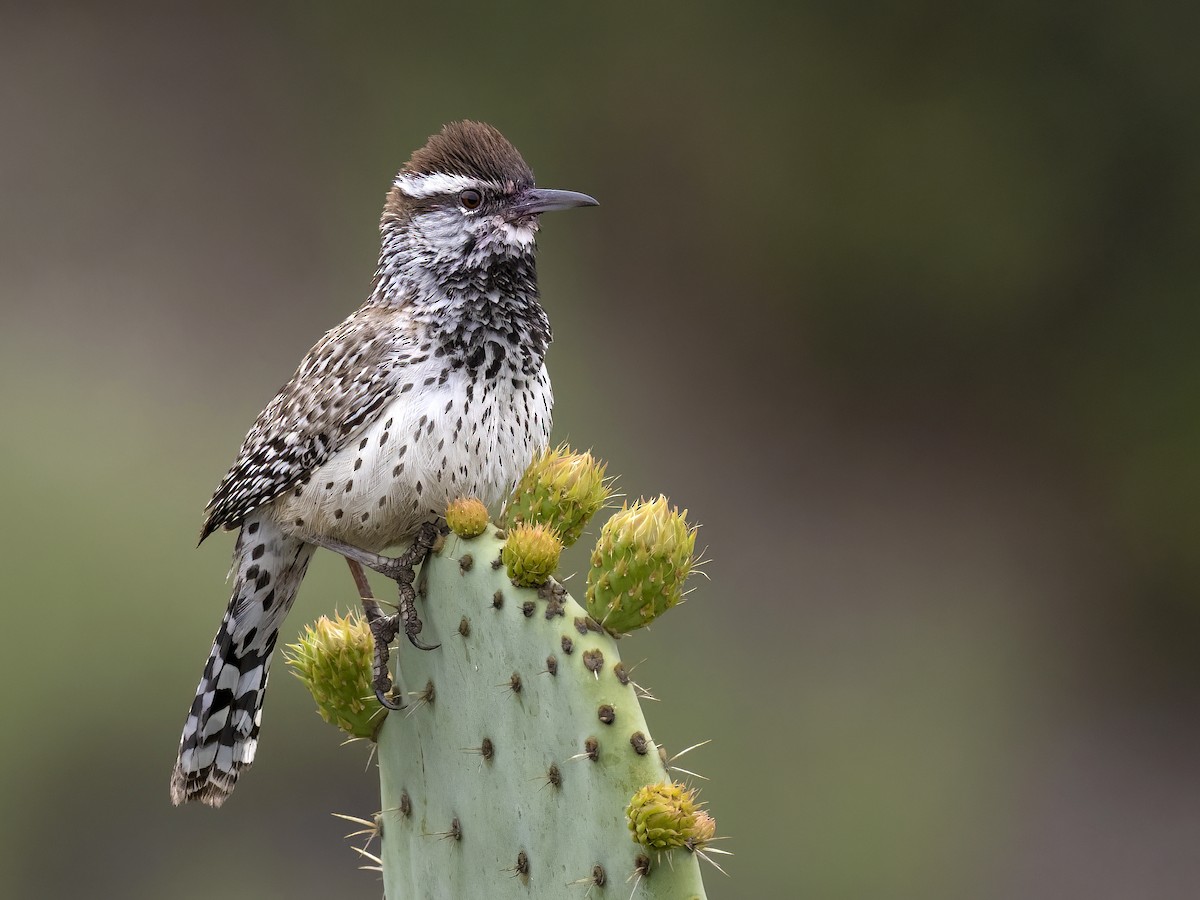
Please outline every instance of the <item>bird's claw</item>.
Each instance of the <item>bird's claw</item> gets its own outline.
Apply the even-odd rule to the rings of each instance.
[[[393,699],[393,694],[390,679],[388,679],[388,688],[384,689],[377,685],[375,687],[375,695],[380,705],[389,710],[395,711],[404,708],[404,704]]]
[[[408,638],[411,644],[416,648],[425,651],[432,651],[440,648],[440,643],[429,644],[424,642],[415,634],[406,632]]]
[[[377,615],[369,620],[373,641],[373,684],[376,697],[380,704],[390,710],[402,708],[402,704],[398,704],[391,699],[393,684],[390,674],[389,660],[390,654],[390,645],[399,628],[399,620],[397,615],[387,616]]]

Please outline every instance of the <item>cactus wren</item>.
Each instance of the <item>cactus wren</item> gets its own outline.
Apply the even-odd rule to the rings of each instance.
[[[236,583],[186,721],[171,782],[171,800],[221,806],[255,755],[263,698],[276,639],[316,546],[325,547],[395,578],[400,586],[399,614],[385,619],[373,601],[365,601],[376,645],[376,693],[386,702],[387,644],[401,627],[420,648],[411,569],[424,558],[448,502],[461,495],[476,496],[492,507],[504,499],[532,458],[548,445],[553,397],[544,359],[552,334],[538,295],[534,253],[540,213],[597,203],[585,194],[535,188],[533,174],[516,149],[493,127],[471,121],[449,124],[412,155],[389,190],[381,219],[381,249],[369,299],[316,344],[256,421],[206,509],[201,541],[218,528],[240,529],[234,552]],[[378,555],[391,545],[412,545],[395,560]]]

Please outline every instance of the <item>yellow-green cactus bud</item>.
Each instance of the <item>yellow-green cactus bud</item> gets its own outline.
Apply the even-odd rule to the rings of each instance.
[[[558,536],[551,527],[542,524],[526,525],[517,526],[509,530],[507,540],[502,552],[502,560],[512,581],[520,586],[529,587],[544,584],[556,569],[563,546]]]
[[[505,520],[509,527],[519,524],[548,524],[556,530],[564,546],[571,546],[577,541],[590,519],[607,501],[612,493],[605,483],[605,465],[596,461],[590,453],[575,453],[564,444],[552,450],[547,450],[533,461],[522,476],[507,506]]]
[[[715,821],[701,807],[696,798],[694,791],[679,783],[646,785],[636,791],[627,808],[628,825],[634,841],[650,849],[663,850],[678,848],[698,849],[711,840],[715,833]]]
[[[686,522],[687,511],[669,507],[667,499],[661,495],[656,499],[622,507],[603,527],[593,554],[587,582],[586,603],[589,614],[613,634],[623,634],[645,625],[679,602],[683,594],[683,586],[695,563],[694,549],[696,530]]]
[[[353,614],[332,619],[323,616],[313,625],[307,626],[298,643],[287,645],[285,657],[286,663],[312,694],[321,717],[354,737],[373,739],[387,712],[375,699],[372,683],[373,647],[370,626],[360,617]]]
[[[445,516],[447,523],[451,530],[461,537],[467,539],[475,537],[481,534],[486,530],[489,520],[487,508],[479,499],[472,497],[462,497],[453,501],[448,505]]]

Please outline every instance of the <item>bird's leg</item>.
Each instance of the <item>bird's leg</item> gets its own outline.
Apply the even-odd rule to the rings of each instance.
[[[397,631],[397,617],[384,615],[378,603],[374,598],[361,563],[346,556],[346,561],[356,584],[373,640],[373,686],[378,702],[388,709],[402,709],[402,704],[392,699],[392,684],[389,665],[390,645]]]
[[[399,588],[398,623],[403,629],[410,642],[419,649],[426,650],[437,649],[441,644],[430,645],[423,642],[417,637],[423,627],[415,606],[416,592],[413,584],[415,577],[414,568],[423,563],[440,535],[438,528],[432,523],[425,523],[415,538],[412,546],[402,556],[388,562],[399,563],[393,576]]]
[[[424,561],[440,535],[440,531],[434,523],[424,523],[418,532],[411,547],[398,557],[388,557],[361,549],[332,538],[316,536],[308,538],[312,542],[347,558],[363,601],[364,612],[371,628],[374,645],[374,686],[377,698],[382,705],[392,709],[399,708],[390,697],[391,682],[388,664],[390,644],[402,627],[412,645],[423,650],[436,650],[441,644],[427,644],[418,638],[423,626],[415,607],[414,569]],[[399,589],[398,613],[385,616],[370,591],[361,566],[372,569],[396,581]]]
[[[398,621],[411,643],[419,649],[432,650],[441,645],[429,645],[421,642],[417,636],[424,627],[415,609],[416,592],[413,586],[415,576],[414,569],[424,561],[440,535],[440,531],[434,523],[429,522],[422,525],[409,549],[398,557],[388,557],[361,549],[332,538],[314,537],[309,540],[396,581],[399,588]],[[373,613],[383,616],[376,603]],[[372,619],[372,609],[366,608],[368,618]]]
[[[358,590],[360,599],[368,622],[372,622],[384,616],[379,604],[375,599],[361,563],[348,557],[344,557],[347,563]]]

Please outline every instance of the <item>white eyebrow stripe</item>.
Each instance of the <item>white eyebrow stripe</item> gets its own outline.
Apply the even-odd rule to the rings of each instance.
[[[432,173],[423,175],[401,174],[396,179],[395,184],[407,196],[414,199],[421,199],[440,194],[455,193],[464,189],[478,186],[478,180],[468,176],[439,173]]]

